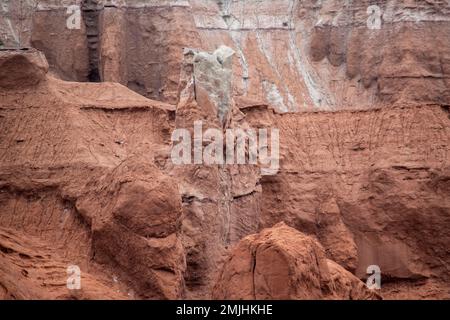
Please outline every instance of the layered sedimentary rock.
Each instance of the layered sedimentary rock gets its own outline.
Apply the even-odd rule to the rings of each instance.
[[[346,299],[358,300],[363,299],[378,299],[377,294],[367,288],[363,282],[334,262],[326,258],[324,250],[316,240],[310,237],[306,236],[281,222],[270,229],[265,229],[259,234],[244,238],[233,250],[224,266],[213,292],[214,299],[244,300],[265,300]]]
[[[390,284],[408,284],[415,288],[407,293],[435,297],[448,296],[448,271],[449,257],[447,248],[450,237],[448,232],[450,203],[448,199],[450,126],[447,108],[436,105],[411,107],[385,107],[377,110],[306,113],[276,116],[272,123],[280,129],[281,169],[276,176],[264,177],[261,183],[263,190],[262,200],[261,227],[269,227],[280,220],[307,234],[316,235],[326,250],[327,256],[361,278],[365,278],[367,266],[376,265],[381,267],[385,289]],[[247,120],[255,126],[262,122],[266,123],[271,116],[266,113],[247,111]],[[441,281],[441,287],[434,284]]]
[[[175,299],[183,297],[185,260],[180,238],[181,201],[176,183],[162,171],[158,150],[168,149],[170,139],[169,120],[170,106],[148,100],[118,84],[80,84],[63,82],[45,74],[41,66],[42,53],[32,50],[26,51],[0,51],[0,61],[24,61],[15,64],[16,72],[12,73],[7,67],[0,70],[0,120],[2,148],[0,182],[1,275],[2,297],[19,298],[132,298]],[[65,285],[66,269],[70,265],[78,265],[82,273],[82,292],[68,290]],[[23,75],[39,80],[26,87],[5,85],[21,81]]]
[[[449,154],[450,129],[449,106],[450,21],[447,1],[379,1],[374,8],[372,1],[221,1],[203,0],[169,1],[44,1],[36,7],[29,5],[21,16],[17,2],[2,2],[0,26],[4,46],[18,47],[30,44],[42,50],[47,58],[33,50],[0,50],[0,280],[0,298],[142,298],[153,299],[208,298],[324,298],[328,299],[405,298],[449,298],[450,189]],[[199,163],[176,165],[171,158],[171,133],[176,129],[193,130],[196,121],[202,121],[203,129],[276,128],[280,133],[280,170],[272,176],[264,176],[259,165],[206,165]],[[66,265],[79,265],[85,282],[84,291],[67,291],[64,278]],[[361,287],[370,265],[380,266],[382,289],[375,294]],[[77,14],[72,5],[80,7],[80,28],[68,28],[68,18]],[[18,21],[26,22],[21,42],[14,42]],[[113,81],[121,84],[67,83],[57,78],[74,81]],[[239,291],[232,284],[235,270],[245,285]],[[205,146],[212,141],[199,139],[193,141]],[[250,268],[257,252],[257,271]],[[277,268],[270,268],[267,259],[274,260]],[[311,261],[311,255],[320,256],[317,263]],[[311,291],[301,289],[311,283]]]

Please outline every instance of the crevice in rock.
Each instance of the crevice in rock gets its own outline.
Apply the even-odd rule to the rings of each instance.
[[[449,120],[450,118],[450,105],[442,105],[441,107],[443,111],[447,113],[448,115]]]
[[[253,253],[252,251],[252,270],[251,274],[252,276],[252,296],[256,301],[256,287],[255,282],[256,284],[255,278],[256,262],[256,258],[258,247],[256,247],[254,251]]]
[[[98,0],[83,0],[82,5],[82,12],[83,18],[86,28],[86,34],[88,47],[89,61],[89,69],[88,78],[90,82],[101,82],[101,79],[99,69],[99,17],[102,7]]]

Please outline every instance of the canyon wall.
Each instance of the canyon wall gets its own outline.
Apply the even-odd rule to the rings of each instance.
[[[32,26],[24,29],[24,44],[30,36],[31,43],[49,56],[50,66],[66,80],[88,81],[91,69],[98,69],[98,78],[104,81],[112,79],[149,98],[176,104],[183,48],[190,47],[212,52],[222,44],[234,49],[238,53],[233,66],[235,95],[269,103],[280,112],[307,110],[339,110],[343,108],[358,109],[393,103],[434,103],[449,104],[449,59],[450,45],[448,40],[450,7],[447,1],[408,0],[403,1],[385,0],[374,3],[370,1],[306,1],[286,0],[264,1],[249,0],[115,1],[91,0],[82,5],[80,0],[63,2],[44,0],[39,2],[34,14],[22,14],[24,22]],[[67,8],[76,4],[81,8],[84,19],[79,29],[67,29],[66,20],[74,13]],[[19,9],[16,2],[5,2],[2,15],[14,16]],[[25,8],[31,8],[33,1],[28,0]],[[2,27],[4,33],[8,33],[6,21]],[[17,19],[12,19],[12,25],[18,25]],[[18,32],[9,32],[10,39]]]
[[[126,298],[135,299],[276,298],[370,299],[387,298],[449,298],[450,188],[449,144],[450,138],[450,7],[447,1],[377,1],[377,10],[373,1],[218,0],[38,1],[28,1],[22,9],[15,1],[2,1],[0,28],[3,46],[15,48],[0,51],[0,252],[0,298]],[[171,158],[173,130],[186,128],[193,132],[194,122],[202,120],[204,129],[275,128],[280,131],[280,170],[275,175],[263,175],[259,165],[175,165]],[[66,292],[64,267],[78,264],[88,279],[82,292]],[[382,289],[374,293],[363,287],[369,265],[381,267]],[[288,286],[280,288],[274,279],[281,279]],[[77,5],[82,22],[76,27]],[[304,285],[314,289],[303,296]],[[19,49],[29,45],[41,50]],[[267,266],[275,258],[276,269]]]

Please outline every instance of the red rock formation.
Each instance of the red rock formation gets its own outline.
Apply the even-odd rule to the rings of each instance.
[[[1,132],[0,145],[10,147],[1,154],[0,187],[0,227],[2,231],[1,270],[0,279],[5,297],[18,298],[65,298],[73,295],[61,281],[69,264],[78,265],[82,272],[85,292],[78,298],[126,298],[131,297],[176,299],[182,297],[184,289],[183,272],[185,268],[184,253],[180,240],[181,198],[178,194],[177,184],[160,169],[158,150],[166,148],[169,136],[169,106],[148,100],[117,84],[86,84],[66,83],[43,74],[43,68],[39,68],[42,56],[39,52],[31,50],[23,52],[5,51],[0,52],[0,61],[17,61],[14,74],[7,67],[0,70],[0,84],[9,83],[0,90],[0,124]],[[9,86],[22,80],[25,74],[32,80],[33,87]],[[46,278],[46,265],[55,269],[54,280]]]
[[[247,300],[254,299],[258,300],[327,299],[378,299],[377,295],[366,287],[364,283],[333,261],[326,259],[324,250],[318,242],[311,237],[306,236],[282,223],[270,229],[265,229],[259,234],[244,238],[232,251],[224,266],[213,292],[214,299]]]
[[[279,175],[262,178],[262,200],[261,227],[270,227],[281,221],[305,233],[315,235],[324,247],[328,257],[364,279],[368,265],[377,265],[381,268],[385,284],[415,284],[416,294],[410,291],[411,297],[417,294],[425,295],[431,285],[430,297],[448,296],[448,246],[450,235],[448,231],[450,203],[448,199],[449,171],[448,142],[450,138],[448,113],[444,107],[426,106],[399,108],[388,107],[369,111],[344,111],[332,113],[309,113],[275,116],[274,124],[280,129],[281,167]],[[248,111],[247,120],[255,126],[266,121],[264,113]],[[435,286],[436,281],[442,281],[440,289]]]
[[[30,88],[37,85],[44,80],[48,71],[48,64],[46,58],[41,52],[31,51],[28,49],[22,49],[22,54],[9,54],[11,53],[15,53],[15,50],[7,50],[0,53],[0,67],[2,71],[2,76],[0,80],[0,87],[6,89]]]
[[[150,98],[176,104],[183,48],[190,47],[212,52],[222,44],[231,47],[236,53],[233,69],[235,95],[265,101],[281,112],[304,110],[338,110],[343,108],[364,109],[388,103],[432,103],[449,104],[449,65],[450,45],[448,41],[450,8],[447,1],[402,1],[385,0],[377,2],[377,10],[371,9],[372,2],[367,0],[347,5],[335,0],[315,1],[280,0],[257,2],[242,0],[223,0],[147,1],[139,0],[115,1],[116,5],[111,5],[108,1],[96,0],[91,3],[100,16],[93,22],[87,17],[79,30],[68,30],[66,26],[68,4],[82,5],[80,0],[63,3],[52,0],[41,0],[38,7],[28,5],[22,10],[25,23],[22,45],[26,45],[30,38],[32,44],[47,55],[52,70],[67,80],[86,81],[91,68],[98,68],[100,79],[117,81]],[[3,15],[17,25],[18,4],[8,3]],[[0,28],[8,39],[19,32],[6,24]],[[58,29],[58,38],[51,32],[52,26]],[[33,14],[29,13],[33,8],[36,12],[32,23]]]
[[[446,1],[379,1],[376,11],[367,0],[346,5],[339,1],[160,0],[89,1],[73,0],[82,12],[80,29],[67,29],[67,3],[53,0],[29,1],[21,9],[16,1],[5,1],[0,6],[0,35],[4,47],[21,47],[29,44],[43,51],[0,49],[0,298],[116,299],[295,298],[345,299],[386,298],[449,298],[450,189],[449,145],[450,65],[450,10]],[[175,165],[171,160],[172,130],[184,128],[193,131],[194,123],[201,120],[206,129],[279,128],[280,137],[280,170],[273,176],[263,176],[260,165]],[[381,267],[382,289],[376,295],[363,287],[369,265]],[[78,265],[82,272],[83,291],[68,290],[64,284],[68,265]],[[258,261],[275,260],[272,264],[257,263],[258,270],[252,270],[253,253]],[[116,82],[81,83],[88,80]],[[246,284],[237,289],[234,280]],[[321,259],[311,264],[313,254]],[[232,273],[238,269],[239,281]]]

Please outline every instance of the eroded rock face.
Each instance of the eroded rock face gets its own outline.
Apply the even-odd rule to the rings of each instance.
[[[327,6],[323,6],[317,13],[323,18],[315,25],[311,41],[311,55],[316,62],[325,59],[332,65],[343,70],[350,81],[357,79],[363,88],[373,88],[377,101],[390,103],[399,102],[448,103],[449,95],[448,71],[449,67],[449,42],[441,41],[449,36],[450,4],[446,1],[427,2],[423,1],[405,1],[400,3],[393,1],[380,1],[374,9],[369,1],[360,1],[351,7],[343,7],[339,1],[328,1]],[[375,26],[373,19],[379,19],[379,25]],[[365,10],[372,18],[368,19],[364,14]],[[352,21],[351,26],[347,21]]]
[[[201,52],[196,53],[194,57],[194,78],[196,93],[196,100],[209,99],[208,103],[200,101],[200,104],[212,104],[216,112],[220,122],[223,124],[226,120],[232,105],[232,58],[235,52],[230,48],[225,46],[221,46],[212,54]]]
[[[71,5],[83,6],[80,0],[59,3],[52,0],[40,1],[38,8],[29,0],[23,17],[29,27],[23,29],[23,45],[32,44],[45,52],[53,70],[66,80],[88,81],[90,72],[96,69],[101,80],[113,79],[148,97],[174,104],[178,102],[177,91],[184,47],[212,52],[224,44],[237,52],[233,66],[234,82],[233,91],[235,96],[251,98],[270,103],[279,112],[306,110],[338,110],[344,108],[368,108],[389,103],[436,103],[449,104],[449,67],[450,45],[447,40],[450,26],[450,8],[447,1],[378,1],[376,5],[367,0],[349,4],[334,0],[318,1],[277,0],[273,1],[225,0],[145,1],[141,0],[113,1],[93,1],[98,17],[93,20],[85,14],[80,30],[70,30],[66,28],[67,8]],[[17,38],[17,3],[7,2],[1,14],[11,21],[12,27],[6,23],[0,27],[6,39]],[[58,38],[46,31],[57,25]]]
[[[331,260],[326,259],[324,250],[316,240],[301,233],[281,223],[270,229],[263,230],[260,234],[246,237],[231,251],[230,256],[225,263],[217,283],[214,288],[213,295],[215,299],[245,300],[314,299],[378,299],[377,294],[366,288],[365,284],[353,275]]]
[[[19,18],[17,1],[4,1],[0,6],[0,32],[6,46],[16,46],[18,20],[23,20],[22,45],[30,44],[45,51],[49,64],[37,50],[0,50],[0,296],[7,298],[123,298],[176,299],[235,298],[324,298],[328,299],[373,298],[361,285],[370,264],[381,267],[383,298],[449,298],[449,144],[449,10],[446,1],[378,1],[378,9],[367,10],[373,2],[311,1],[188,0],[184,1],[43,1],[36,7],[29,5]],[[174,165],[170,158],[172,130],[183,128],[192,130],[195,121],[203,122],[203,129],[272,128],[280,129],[280,171],[275,175],[262,177],[259,165]],[[79,265],[86,278],[86,291],[75,293],[62,288],[65,267],[67,263]],[[67,29],[68,6],[74,4],[83,10],[80,29]],[[59,290],[49,290],[43,265],[51,265]],[[258,261],[275,260],[274,269],[257,262],[258,274],[249,267],[258,252]],[[245,286],[236,291],[231,285],[236,268]],[[66,82],[56,78],[74,81],[113,81],[99,84]],[[258,277],[257,291],[249,278]],[[312,256],[320,257],[319,262],[311,263]],[[290,286],[278,286],[278,279]],[[376,13],[381,13],[378,27]],[[291,239],[301,246],[291,246]]]
[[[226,250],[243,237],[258,231],[260,210],[259,203],[261,194],[260,179],[260,168],[256,166],[190,164],[182,166],[172,166],[171,175],[177,177],[183,201],[184,218],[182,224],[183,243],[186,250],[187,269],[185,274],[187,294],[187,298],[202,299],[211,298],[211,291],[214,281],[226,255]],[[210,129],[225,130],[229,128],[245,128],[250,127],[237,107],[233,98],[228,91],[233,56],[230,48],[222,48],[214,53],[200,52],[196,50],[186,50],[181,76],[180,99],[175,115],[175,127],[193,131],[195,121],[200,121],[203,125],[202,132]],[[210,69],[206,68],[210,64],[214,66]]]
[[[120,291],[121,287],[96,273],[81,272],[80,289],[68,290],[67,283],[70,273],[71,260],[52,250],[53,243],[42,241],[42,238],[19,232],[15,229],[6,229],[2,227],[0,231],[0,250],[2,254],[0,266],[0,300],[18,299],[22,300],[57,299],[97,300],[112,299],[127,299],[128,295]]]
[[[64,82],[47,75],[41,81],[23,86],[0,87],[0,109],[1,145],[10,144],[9,153],[2,153],[0,176],[0,267],[1,297],[22,299],[67,298],[93,299],[102,298],[121,298],[178,299],[185,296],[184,287],[185,254],[181,241],[181,199],[177,183],[164,172],[164,150],[169,150],[169,120],[170,106],[146,99],[118,84],[82,84]],[[41,70],[41,60],[27,59],[22,51],[1,52],[3,61],[27,61],[27,65],[15,64],[19,71],[11,75],[23,74],[32,80],[36,69]],[[82,291],[73,291],[66,288],[67,268],[70,264],[78,266],[82,273]],[[13,130],[19,123],[27,124],[17,131]]]
[[[90,222],[92,233],[92,244],[95,255],[95,260],[113,266],[116,271],[120,273],[120,277],[131,282],[136,293],[143,298],[154,299],[177,299],[184,296],[184,284],[183,275],[185,268],[184,250],[180,240],[181,214],[181,199],[178,195],[178,188],[174,181],[165,176],[155,167],[126,161],[111,174],[94,182],[98,186],[96,190],[91,189],[76,201],[76,208],[85,219]]]

